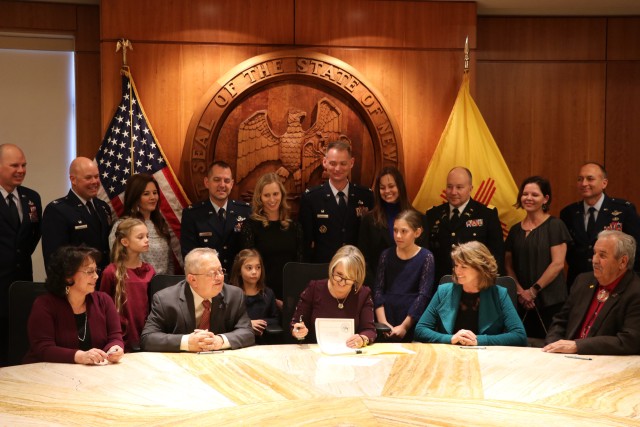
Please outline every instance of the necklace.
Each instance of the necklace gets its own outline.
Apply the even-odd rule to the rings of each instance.
[[[342,300],[342,302],[337,298],[334,297],[336,300],[338,304],[338,308],[342,310],[344,308],[344,304],[348,298],[351,292],[348,293],[346,297]]]
[[[82,339],[78,333],[78,339],[82,342],[84,342],[86,338],[87,332],[87,314],[85,310],[84,317],[84,333],[82,337]]]

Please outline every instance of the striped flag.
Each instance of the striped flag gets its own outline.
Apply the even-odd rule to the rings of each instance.
[[[413,203],[414,207],[423,212],[435,205],[446,202],[445,188],[448,173],[454,166],[465,166],[472,172],[474,189],[473,198],[480,203],[497,207],[504,236],[506,236],[510,227],[523,219],[525,213],[513,207],[517,198],[518,190],[509,169],[478,108],[470,94],[469,87],[469,76],[466,72],[450,116],[427,170],[420,189]]]
[[[188,199],[165,157],[145,114],[128,67],[122,67],[122,97],[108,128],[96,156],[102,186],[98,196],[103,200],[110,204],[112,210],[118,217],[122,215],[125,186],[128,178],[135,173],[144,173],[153,175],[160,187],[159,202],[160,209],[170,228],[172,250],[178,260],[182,259],[179,242],[182,211],[189,203]]]

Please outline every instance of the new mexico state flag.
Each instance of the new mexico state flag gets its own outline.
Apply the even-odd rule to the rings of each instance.
[[[413,203],[414,207],[423,213],[433,206],[446,202],[445,193],[447,173],[455,166],[466,166],[473,174],[473,184],[472,197],[483,204],[497,207],[505,237],[510,227],[524,218],[524,211],[515,209],[513,205],[516,201],[518,189],[506,164],[476,104],[470,95],[469,84],[469,75],[465,73],[455,104],[427,170],[420,189]]]

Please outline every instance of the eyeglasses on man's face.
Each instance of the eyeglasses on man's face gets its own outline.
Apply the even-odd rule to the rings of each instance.
[[[207,272],[203,273],[190,273],[197,276],[205,276],[211,279],[216,279],[220,277],[224,277],[226,273],[226,271],[224,268],[220,268],[220,269]]]

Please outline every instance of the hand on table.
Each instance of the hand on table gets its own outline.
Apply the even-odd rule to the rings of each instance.
[[[542,351],[546,352],[557,353],[562,353],[573,354],[577,353],[577,346],[575,341],[571,340],[559,340],[543,347]]]
[[[452,344],[457,344],[467,346],[478,346],[477,340],[477,336],[471,331],[462,329],[452,336],[451,341]]]

